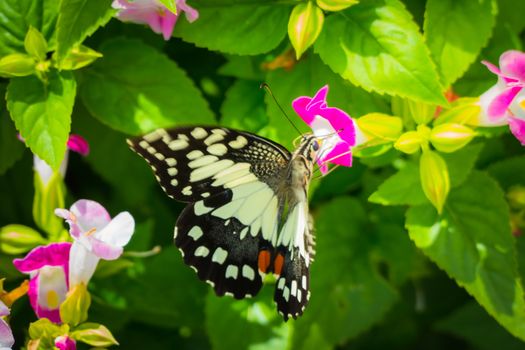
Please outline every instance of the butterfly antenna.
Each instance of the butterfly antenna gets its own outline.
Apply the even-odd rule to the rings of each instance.
[[[280,104],[277,100],[268,84],[263,82],[260,86],[261,90],[263,88],[268,92],[275,102],[278,107],[289,122],[294,128],[298,133],[298,134],[302,136],[303,134],[296,126],[288,116]]]

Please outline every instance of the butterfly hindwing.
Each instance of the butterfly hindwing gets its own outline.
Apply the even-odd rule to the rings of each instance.
[[[132,139],[128,141],[132,149],[144,158],[154,170],[157,179],[164,190],[171,197],[182,202],[194,202],[246,182],[257,180],[272,183],[273,179],[282,175],[281,173],[288,163],[290,154],[286,149],[276,143],[252,134],[225,128],[216,127],[196,126],[198,127],[182,127],[169,130],[160,129],[146,135]]]

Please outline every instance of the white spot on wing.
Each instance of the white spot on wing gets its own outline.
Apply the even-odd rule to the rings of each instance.
[[[173,158],[167,158],[165,161],[168,166],[171,167],[175,166],[177,163],[175,159]]]
[[[222,265],[225,261],[228,255],[228,252],[220,247],[217,247],[212,257],[212,262],[215,262]]]
[[[204,129],[200,127],[197,127],[191,131],[191,135],[196,139],[201,139],[205,138],[208,134],[205,129]]]
[[[277,285],[277,288],[281,290],[284,288],[285,284],[285,280],[284,278],[280,278]]]
[[[291,284],[291,293],[294,297],[297,293],[297,281],[295,280],[293,280]]]
[[[203,167],[207,165],[211,164],[217,161],[219,159],[215,156],[209,155],[205,155],[188,163],[188,166],[193,169],[196,168]]]
[[[194,150],[190,152],[186,155],[187,158],[191,160],[196,159],[204,155],[200,150]]]
[[[204,201],[199,201],[194,204],[194,211],[197,216],[199,216],[207,213],[211,211],[214,208],[208,207],[206,207],[203,202]]]
[[[288,287],[286,286],[285,285],[283,292],[283,296],[286,302],[288,302],[289,301],[289,297],[290,291]]]
[[[198,226],[194,226],[188,233],[188,236],[192,238],[195,242],[196,241],[201,237],[202,237],[203,233],[202,229]]]
[[[236,140],[231,141],[228,143],[230,147],[235,148],[233,149],[238,149],[242,148],[247,145],[248,141],[247,140],[244,136],[240,135],[238,136],[237,136]]]
[[[177,175],[178,174],[178,170],[174,167],[171,167],[167,169],[168,175],[173,176]]]
[[[226,268],[225,276],[226,278],[230,278],[237,279],[238,275],[238,267],[234,265],[228,265],[227,270]]]
[[[188,147],[189,145],[189,144],[186,140],[178,139],[177,140],[171,141],[168,145],[169,148],[174,151],[181,150],[182,150]]]
[[[216,133],[213,133],[213,134],[207,137],[204,141],[204,143],[208,146],[209,146],[216,142],[221,141],[224,139],[224,136],[220,134]]]
[[[255,278],[255,271],[248,265],[243,265],[242,271],[242,275],[246,278],[253,281]]]
[[[221,144],[217,143],[219,144],[214,144],[208,147],[207,148],[207,152],[213,155],[220,156],[221,156],[227,153],[227,148],[225,145]]]
[[[174,186],[178,186],[178,180],[176,179],[172,179],[170,182],[171,185]]]
[[[307,288],[307,278],[304,274],[302,277],[302,288],[306,290]]]
[[[183,188],[182,193],[183,194],[187,196],[191,196],[192,194],[192,188],[191,186],[187,186]]]
[[[211,177],[220,171],[225,169],[229,167],[233,164],[233,161],[225,159],[213,163],[206,166],[203,166],[192,171],[190,175],[190,181],[193,182],[199,181]],[[214,157],[213,155],[208,157]]]
[[[200,246],[195,250],[194,255],[198,257],[204,257],[208,256],[209,252],[209,249],[207,247],[203,246]]]

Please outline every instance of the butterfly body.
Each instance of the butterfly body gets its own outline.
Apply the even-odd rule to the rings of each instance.
[[[184,262],[195,270],[199,278],[211,284],[218,295],[231,295],[238,299],[253,296],[259,292],[266,274],[273,273],[276,277],[276,287],[274,297],[279,311],[285,319],[301,315],[309,299],[309,266],[313,256],[313,238],[307,200],[308,189],[319,144],[314,136],[304,136],[301,143],[293,153],[274,142],[250,133],[218,127],[192,126],[166,130],[161,129],[141,137],[129,140],[129,145],[149,163],[162,187],[169,196],[177,200],[189,203],[180,215],[175,226],[174,241],[183,255]]]

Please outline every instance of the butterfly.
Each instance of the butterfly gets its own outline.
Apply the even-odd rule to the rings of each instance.
[[[314,256],[314,239],[308,207],[308,189],[320,143],[314,135],[303,135],[300,143],[292,153],[278,143],[251,133],[214,126],[187,126],[168,130],[160,129],[143,136],[127,140],[130,147],[148,162],[163,190],[173,199],[188,203],[178,218],[174,232],[174,242],[182,254],[184,262],[195,270],[199,278],[209,283],[218,295],[230,295],[237,299],[254,296],[260,291],[266,274],[273,273],[276,278],[274,298],[279,312],[286,321],[290,317],[296,318],[302,314],[310,298],[309,268]]]

